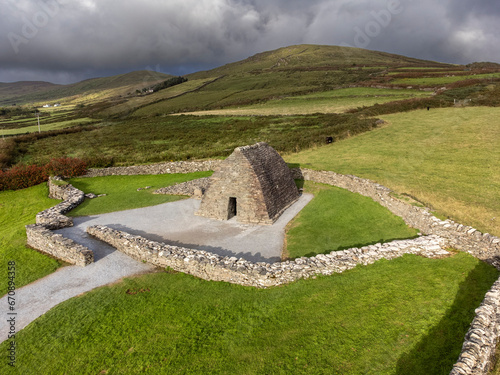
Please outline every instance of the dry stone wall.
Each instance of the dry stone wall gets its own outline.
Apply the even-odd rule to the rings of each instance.
[[[476,315],[466,335],[461,354],[457,362],[454,366],[450,374],[451,375],[488,374],[492,367],[493,363],[492,358],[494,358],[496,347],[498,343],[500,331],[499,319],[500,313],[500,280],[498,280],[489,291],[478,309],[476,309]]]
[[[181,183],[162,188],[157,190],[152,193],[155,194],[180,195],[192,196],[190,197],[200,198],[208,187],[210,183],[210,177],[206,177]]]
[[[53,230],[71,226],[73,226],[73,222],[72,218],[63,215],[68,212],[83,202],[85,198],[85,194],[81,191],[69,184],[59,185],[60,181],[64,181],[59,177],[54,177],[49,179],[48,186],[49,184],[49,197],[55,199],[63,199],[63,201],[57,205],[41,212],[36,215],[36,223],[44,226],[49,229]]]
[[[241,258],[222,256],[205,251],[167,245],[106,227],[98,225],[87,228],[87,233],[107,243],[137,260],[144,261],[162,267],[170,267],[177,271],[187,273],[207,280],[222,281],[243,285],[264,288],[285,284],[301,279],[305,279],[319,275],[329,275],[342,272],[353,268],[360,264],[365,265],[371,264],[381,259],[393,259],[408,254],[416,254],[431,258],[445,257],[450,254],[444,249],[448,246],[447,241],[437,236],[428,236],[410,240],[400,240],[384,244],[380,244],[317,255],[313,257],[303,257],[291,261],[279,262],[271,264],[263,262],[255,263]]]
[[[333,172],[317,171],[306,169],[293,169],[295,178],[307,180],[337,186],[371,198],[390,210],[394,214],[401,217],[410,226],[419,229],[422,233],[437,235],[446,238],[449,242],[450,246],[462,251],[467,252],[480,259],[499,267],[500,239],[488,233],[484,234],[469,226],[465,226],[450,220],[441,220],[432,215],[427,208],[416,207],[395,198],[391,194],[391,190],[372,181],[354,176],[337,174]]]
[[[31,247],[72,264],[83,266],[93,263],[94,259],[93,252],[89,249],[76,243],[73,241],[51,231],[52,230],[73,226],[73,219],[64,215],[84,201],[85,197],[83,192],[69,184],[64,184],[60,177],[51,177],[48,182],[49,188],[49,197],[56,199],[63,199],[63,201],[57,205],[41,212],[36,215],[36,224],[26,226],[27,240],[27,244]]]
[[[91,250],[74,242],[73,240],[65,238],[61,234],[56,234],[42,225],[33,224],[33,225],[26,225],[27,241],[28,246],[48,254],[69,263],[81,266],[85,266],[94,262],[94,256]]]
[[[122,167],[114,167],[95,169],[90,169],[84,177],[96,177],[116,175],[150,175],[184,173],[190,173],[215,170],[223,160],[205,160],[203,161],[182,161],[145,165]]]

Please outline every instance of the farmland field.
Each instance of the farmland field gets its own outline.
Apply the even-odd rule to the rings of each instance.
[[[500,115],[500,109],[487,107],[469,107],[425,110],[382,116],[390,124],[383,127],[329,146],[325,146],[290,155],[284,159],[304,167],[328,170],[372,179],[401,193],[407,193],[427,205],[432,207],[442,214],[458,221],[478,228],[484,232],[500,235],[500,148],[500,129],[497,120]]]
[[[257,115],[263,116],[270,115],[289,115],[323,113],[338,113],[359,107],[406,99],[424,97],[428,97],[432,93],[415,90],[399,90],[368,88],[347,88],[304,95],[292,96],[286,96],[268,100],[264,103],[238,107],[232,107],[219,110],[211,110],[186,113],[196,115],[224,115],[234,116]]]
[[[455,82],[471,79],[481,79],[498,78],[500,77],[500,73],[494,73],[490,74],[486,74],[462,75],[455,75],[451,74],[448,76],[423,78],[407,78],[397,79],[390,82],[393,84],[405,84],[410,86],[413,85],[427,85],[432,86],[439,85],[443,85]]]
[[[64,120],[47,124],[44,124],[42,119],[41,121],[40,128],[41,131],[45,131],[62,129],[74,126],[86,125],[98,122],[94,119],[88,118],[78,118],[76,119],[68,120]],[[2,129],[2,125],[0,123],[0,129],[1,135],[16,135],[30,133],[39,131],[38,125],[22,126],[24,127],[9,129]]]
[[[66,155],[92,160],[102,158],[112,159],[116,165],[205,158],[228,156],[236,147],[263,141],[267,142],[280,151],[292,151],[318,144],[324,143],[326,135],[339,139],[372,129],[375,125],[376,119],[362,119],[350,114],[333,114],[323,115],[319,114],[312,116],[265,117],[239,117],[235,118],[208,116],[204,117],[194,116],[177,116],[153,117],[139,120],[135,119],[109,123],[94,130],[80,133],[78,138],[73,133],[40,139],[35,142],[30,140],[17,144],[24,151],[17,160],[32,163],[44,163],[52,158]]]

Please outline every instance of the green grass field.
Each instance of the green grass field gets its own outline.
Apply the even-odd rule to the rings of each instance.
[[[359,107],[366,106],[371,106],[377,103],[381,104],[392,101],[408,99],[418,97],[427,97],[432,94],[429,92],[423,92],[416,90],[399,90],[368,88],[363,88],[352,88],[340,89],[304,95],[279,97],[274,99],[271,99],[261,104],[256,104],[245,106],[233,107],[217,110],[211,110],[186,113],[197,115],[224,115],[237,116],[258,115],[262,116],[271,115],[289,115],[323,113],[338,113]]]
[[[67,214],[70,216],[84,216],[144,207],[178,200],[184,198],[182,196],[160,195],[151,194],[156,190],[160,188],[194,179],[211,176],[212,172],[197,172],[199,173],[181,174],[155,175],[123,176],[115,176],[88,178],[74,178],[69,181],[75,187],[87,193],[91,192],[95,194],[107,194],[97,199],[87,199],[79,206]],[[144,188],[150,185],[150,188],[145,190],[137,191],[138,188]]]
[[[498,78],[500,77],[500,73],[493,73],[491,74],[477,74],[464,76],[464,75],[458,76],[460,75],[455,76],[454,77],[452,73],[450,76],[422,78],[407,78],[397,79],[390,82],[390,83],[395,84],[420,85],[427,85],[432,86],[439,85],[443,85],[469,79],[479,79]]]
[[[500,235],[500,148],[500,130],[497,119],[500,114],[500,109],[488,107],[434,109],[382,116],[389,124],[381,128],[334,144],[289,155],[285,158],[288,162],[297,163],[303,167],[328,170],[372,179],[400,193],[407,193],[446,216],[450,217],[457,221],[477,228],[484,232]]]
[[[26,189],[17,191],[6,191],[0,192],[0,264],[6,266],[9,261],[16,261],[16,287],[21,287],[53,272],[60,266],[60,262],[50,258],[26,247],[26,236],[25,225],[34,224],[36,214],[41,211],[57,204],[59,201],[48,198],[48,189],[46,183]],[[5,276],[0,283],[0,295],[4,295],[7,291],[7,279]]]
[[[40,131],[46,131],[62,129],[74,126],[86,125],[98,122],[94,119],[88,118],[78,118],[76,119],[68,120],[57,122],[52,122],[45,125],[42,119],[40,122]],[[1,135],[17,135],[31,133],[39,131],[38,125],[23,126],[19,128],[11,129],[2,129],[0,124],[0,131]]]
[[[450,258],[434,260],[409,255],[390,261],[380,261],[367,267],[359,266],[342,274],[301,281],[281,287],[262,290],[219,282],[209,282],[182,274],[158,273],[125,280],[121,283],[96,289],[86,294],[61,303],[17,334],[17,362],[12,374],[244,374],[406,374],[419,375],[448,374],[460,351],[465,333],[484,294],[499,275],[496,270],[466,254],[458,254]],[[0,347],[2,362],[7,363],[7,343],[3,343]]]
[[[224,77],[198,91],[175,98],[157,103],[141,108],[135,112],[133,116],[144,117],[211,109],[217,109],[226,107],[252,104],[283,96],[307,93],[320,89],[325,90],[330,90],[341,85],[359,82],[369,77],[369,71],[355,71],[345,70],[343,71],[330,71],[326,72],[309,71],[269,72],[265,71],[257,74],[251,73],[245,73]]]
[[[394,215],[385,208],[371,199],[342,189],[320,184],[305,182],[303,191],[315,194],[315,198],[298,214],[290,224],[287,231],[285,257],[294,258],[305,256],[309,257],[318,254],[355,247],[361,247],[371,244],[388,242],[397,239],[404,239],[416,237],[418,231],[407,226],[402,219]]]
[[[139,108],[158,102],[176,97],[199,88],[213,80],[213,78],[208,79],[190,80],[181,84],[170,87],[151,95],[132,97],[125,102],[111,107],[99,112],[99,116],[104,117],[111,117],[121,115],[125,115]]]
[[[277,117],[243,117],[235,118],[215,117],[181,116],[154,117],[140,120],[134,119],[111,123],[94,130],[73,134],[64,134],[35,141],[29,140],[25,143],[17,143],[17,162],[22,161],[28,163],[44,163],[54,157],[69,156],[83,158],[89,160],[107,158],[113,158],[114,164],[135,164],[165,161],[224,157],[232,153],[235,147],[265,141],[280,151],[294,151],[324,143],[326,135],[339,139],[368,130],[375,126],[375,119],[361,119],[352,114],[328,115]]]

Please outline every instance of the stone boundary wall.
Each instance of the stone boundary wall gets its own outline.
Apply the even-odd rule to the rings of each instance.
[[[167,187],[161,188],[153,192],[153,194],[181,195],[185,195],[197,198],[201,198],[201,197],[210,184],[210,177],[206,177],[181,183],[178,183]]]
[[[122,167],[113,167],[98,169],[89,169],[86,175],[81,177],[95,177],[117,175],[153,175],[164,174],[185,173],[189,173],[205,171],[212,171],[219,166],[222,160],[206,160],[202,161],[182,161],[145,165]]]
[[[450,373],[450,375],[488,374],[492,367],[496,348],[499,338],[500,330],[498,317],[500,316],[500,278],[493,285],[485,297],[479,308],[475,309],[476,315],[469,330],[466,335],[461,354],[457,362]]]
[[[294,177],[298,179],[302,179],[337,186],[371,198],[390,210],[394,214],[401,217],[410,226],[418,229],[425,234],[433,234],[446,238],[449,242],[450,246],[462,251],[467,252],[475,257],[488,262],[499,268],[500,244],[500,238],[488,234],[484,234],[469,226],[465,226],[450,220],[441,220],[432,215],[427,208],[416,207],[392,197],[390,189],[369,180],[349,175],[343,175],[325,171],[317,171],[306,169],[293,169]]]
[[[53,230],[73,226],[73,222],[72,218],[63,215],[68,212],[83,202],[85,198],[85,193],[68,184],[60,185],[52,181],[64,181],[59,177],[55,177],[53,178],[49,178],[48,184],[49,188],[49,197],[55,199],[63,199],[63,201],[57,205],[41,212],[36,215],[36,223],[44,226],[49,229]]]
[[[65,238],[61,234],[56,234],[42,225],[33,224],[25,226],[28,239],[27,243],[30,247],[51,255],[66,262],[80,266],[85,266],[94,262],[94,256],[92,250],[76,243],[73,240]]]
[[[447,241],[437,236],[428,236],[410,240],[399,240],[384,244],[380,244],[317,255],[313,257],[304,257],[289,261],[279,262],[271,264],[263,262],[255,263],[241,258],[222,256],[206,251],[168,245],[104,226],[98,225],[87,228],[87,233],[107,243],[135,259],[153,264],[162,267],[170,267],[174,270],[192,275],[207,280],[228,282],[241,285],[265,288],[285,284],[301,279],[306,279],[320,274],[329,275],[351,269],[360,264],[366,265],[371,264],[381,259],[393,259],[408,254],[416,254],[431,258],[445,257],[450,254],[444,249],[448,246]]]
[[[63,199],[63,201],[57,205],[41,212],[36,215],[36,224],[26,226],[27,239],[27,243],[30,247],[53,256],[69,263],[84,266],[94,262],[94,256],[92,250],[78,244],[73,241],[51,231],[52,230],[73,226],[73,219],[64,215],[84,201],[85,197],[84,193],[70,184],[64,184],[62,178],[58,177],[51,177],[48,182],[49,190],[49,197],[55,199]]]

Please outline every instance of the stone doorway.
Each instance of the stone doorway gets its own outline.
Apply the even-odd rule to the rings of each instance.
[[[237,198],[235,197],[231,197],[229,198],[228,209],[228,220],[237,215]]]

